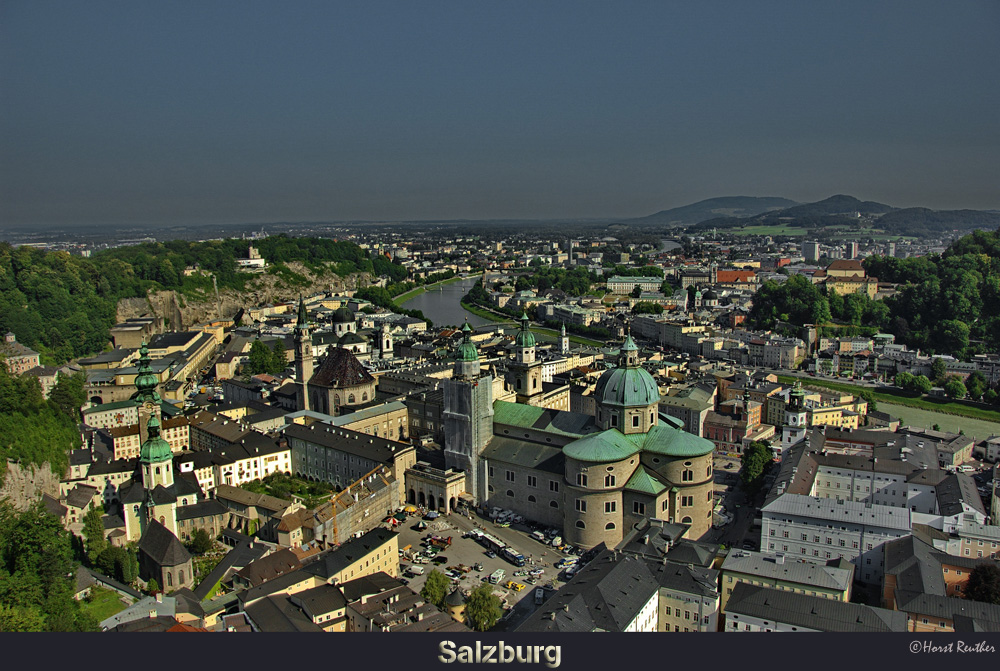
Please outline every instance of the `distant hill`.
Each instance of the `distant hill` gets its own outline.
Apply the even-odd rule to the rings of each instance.
[[[854,197],[847,195],[838,194],[817,202],[788,207],[780,212],[777,216],[786,217],[843,215],[849,215],[854,213],[867,214],[884,214],[897,209],[891,206],[871,201],[862,201]]]
[[[692,225],[710,219],[724,217],[744,218],[799,205],[796,201],[778,197],[763,197],[732,196],[708,199],[684,206],[661,211],[644,217],[628,220],[629,224],[646,224],[682,226]]]
[[[976,229],[993,229],[1000,225],[1000,214],[994,211],[960,210],[936,211],[925,208],[899,208],[872,201],[862,201],[852,196],[839,194],[817,202],[796,205],[782,209],[767,211],[750,217],[718,216],[690,226],[691,232],[708,230],[760,226],[785,225],[811,230],[813,235],[821,236],[827,227],[835,227],[840,234],[851,228],[870,233],[873,229],[887,234],[920,237],[932,237],[948,231],[966,231]]]

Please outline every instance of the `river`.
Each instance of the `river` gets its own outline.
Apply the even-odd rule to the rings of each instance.
[[[408,309],[417,309],[422,311],[425,316],[433,322],[436,327],[448,325],[461,325],[467,318],[471,326],[480,326],[492,323],[488,320],[466,311],[459,302],[479,278],[474,276],[455,282],[434,287],[425,292],[406,301],[403,306]]]

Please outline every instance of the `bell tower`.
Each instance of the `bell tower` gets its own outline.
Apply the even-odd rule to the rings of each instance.
[[[302,296],[300,295],[297,320],[295,328],[294,340],[295,348],[295,368],[298,388],[297,393],[297,407],[302,410],[309,410],[308,382],[313,373],[313,362],[312,341],[310,336],[307,313]]]

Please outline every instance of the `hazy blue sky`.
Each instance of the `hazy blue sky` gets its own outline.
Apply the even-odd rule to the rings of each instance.
[[[776,195],[809,202],[840,192],[899,206],[1000,208],[1000,1],[876,1],[542,1],[256,2],[62,2],[0,1],[0,224],[95,222],[173,223],[366,219],[638,216],[720,195]]]

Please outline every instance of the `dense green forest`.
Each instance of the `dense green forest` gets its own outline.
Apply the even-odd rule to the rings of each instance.
[[[73,598],[75,587],[75,572],[78,562],[74,557],[73,544],[70,536],[57,518],[49,514],[38,504],[24,512],[15,511],[6,501],[0,501],[0,631],[96,631],[97,623],[80,608],[81,604]]]
[[[61,375],[48,400],[44,398],[37,378],[29,376],[14,377],[8,373],[6,366],[0,364],[0,464],[6,465],[6,459],[39,466],[49,462],[56,476],[61,477],[68,465],[68,451],[81,445],[80,433],[76,425],[81,420],[79,408],[85,401],[83,374]],[[0,483],[6,472],[5,468],[0,473]]]
[[[117,303],[121,298],[145,297],[151,289],[168,289],[201,296],[211,289],[214,274],[220,289],[243,289],[256,276],[238,272],[235,259],[247,255],[248,241],[232,239],[205,242],[175,241],[116,248],[99,252],[89,258],[0,243],[0,334],[11,330],[20,342],[40,352],[45,363],[58,363],[101,351],[109,344],[109,329],[115,324]],[[359,271],[388,277],[394,284],[406,280],[408,269],[381,256],[372,257],[354,243],[317,238],[296,238],[280,235],[252,242],[272,267],[271,271],[294,286],[305,280],[283,264],[298,260],[315,273],[332,273],[342,277]],[[184,268],[196,265],[207,274],[183,275]]]
[[[866,272],[882,281],[900,284],[897,293],[881,301],[873,301],[862,295],[839,296],[801,276],[792,276],[786,283],[765,282],[755,296],[749,320],[756,328],[772,328],[779,321],[801,325],[807,323],[823,324],[831,321],[841,324],[874,327],[896,335],[897,341],[932,354],[950,354],[963,359],[977,353],[1000,351],[1000,229],[994,232],[977,231],[954,242],[943,254],[903,259],[873,255],[864,261]]]

